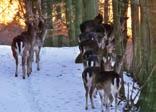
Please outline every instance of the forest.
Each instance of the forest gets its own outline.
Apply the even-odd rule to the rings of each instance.
[[[134,105],[134,99],[127,99],[127,112],[133,112],[135,107],[140,112],[156,112],[156,59],[156,18],[156,0],[0,0],[0,45],[11,45],[13,38],[25,31],[29,25],[33,23],[34,27],[37,24],[39,28],[37,28],[41,36],[42,40],[44,40],[43,47],[68,47],[79,46],[81,52],[83,52],[83,47],[81,50],[81,44],[79,41],[80,35],[84,33],[80,27],[84,23],[88,21],[94,21],[98,15],[102,15],[102,22],[99,24],[106,24],[113,28],[110,35],[113,42],[114,49],[113,53],[115,54],[116,64],[115,70],[120,74],[125,71],[131,74],[135,81],[139,84],[140,88],[138,94],[140,94],[138,103]],[[92,26],[86,26],[86,32],[92,28]],[[121,23],[121,18],[126,18],[122,25]],[[33,29],[30,29],[31,33],[33,34]],[[125,88],[121,87],[121,91]],[[107,38],[109,43],[111,41]],[[33,38],[31,38],[32,42],[33,44]]]

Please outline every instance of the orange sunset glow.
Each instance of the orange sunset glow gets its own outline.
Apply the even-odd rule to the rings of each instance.
[[[20,18],[17,17],[18,13],[22,13],[18,10],[20,9],[19,6],[19,1],[17,0],[11,0],[13,1],[5,0],[1,0],[0,7],[0,23],[2,23],[6,25],[10,23],[14,20],[17,20],[20,26],[21,24],[23,27],[24,23],[24,20]]]
[[[25,12],[22,5],[22,8],[20,3],[19,5],[19,1],[17,0],[1,0],[0,7],[0,24],[8,25],[10,23],[14,21],[19,25],[23,27],[25,26],[23,15],[24,11]],[[128,34],[130,37],[132,33],[131,30],[131,10],[129,6],[128,11],[128,15],[127,15],[129,18],[127,22]],[[112,1],[110,0],[109,7],[110,11],[109,9],[109,21],[112,22],[113,20],[113,16],[112,7],[111,3],[112,5]],[[101,11],[102,15],[104,13],[103,10],[102,11],[103,7],[99,6],[99,10],[101,10],[102,12]],[[100,1],[103,5],[104,1],[104,0],[100,0]]]

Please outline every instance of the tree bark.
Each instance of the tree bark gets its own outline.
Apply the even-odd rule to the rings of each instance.
[[[47,0],[41,0],[42,13],[44,17],[47,17]]]
[[[137,3],[133,0],[131,0],[131,12],[132,24],[131,22],[132,28],[132,36],[133,52],[133,58],[132,65],[130,69],[130,71],[132,71],[136,73],[141,66],[141,39],[139,33],[140,35],[140,29],[139,25],[140,27],[139,12],[139,3]],[[137,79],[138,79],[139,74],[134,74]]]
[[[50,30],[53,26],[52,25],[52,0],[47,0],[47,26]]]
[[[83,19],[83,0],[76,0],[76,10],[75,14],[76,12],[75,25],[75,31],[76,29],[75,34],[76,32],[75,36],[77,37],[79,35],[80,31],[80,24],[82,23]]]
[[[119,31],[120,27],[119,14],[119,2],[116,0],[112,0],[113,10],[113,17],[114,29],[115,41],[116,47],[116,51],[117,55],[118,55],[122,56],[123,54],[122,45],[121,44],[120,33],[120,29]]]
[[[96,17],[98,12],[98,1],[96,0],[84,0],[85,13],[84,20],[88,20],[92,19]]]
[[[141,82],[146,82],[146,81],[148,82],[144,84],[147,85],[144,87],[140,97],[140,103],[139,101],[141,108],[140,112],[155,112],[156,110],[156,74],[156,37],[156,31],[155,33],[156,25],[156,11],[155,13],[156,7],[156,1],[154,0],[149,0],[151,1],[146,0],[142,0],[141,2],[140,0],[141,6],[141,17],[143,26],[144,26],[142,30],[142,37],[143,35],[145,39],[143,39],[144,45],[142,52],[143,52],[144,66],[145,69],[142,75],[142,77],[138,77],[143,81]],[[149,79],[149,80],[146,79],[150,78]]]
[[[104,3],[104,22],[107,23],[108,23],[109,19],[109,0],[105,0]]]
[[[129,0],[120,0],[119,3],[119,16],[122,17],[127,17],[128,7]],[[125,29],[124,32],[121,33],[121,41],[122,45],[124,51],[125,50],[127,42],[127,21],[125,21],[124,28]]]
[[[128,6],[129,0],[120,0],[119,3],[119,8],[120,6],[119,10],[120,16],[127,16]]]
[[[76,42],[75,33],[74,18],[75,20],[74,15],[72,0],[66,0],[66,11],[67,23],[69,35],[69,42],[70,40],[69,44],[71,45],[75,45]]]

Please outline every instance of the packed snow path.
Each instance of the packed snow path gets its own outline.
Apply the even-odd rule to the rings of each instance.
[[[86,111],[85,108],[85,93],[81,76],[83,69],[82,64],[75,64],[74,61],[79,52],[78,47],[48,48],[42,48],[41,53],[41,70],[39,71],[36,70],[36,63],[33,64],[33,71],[30,77],[23,80],[22,77],[22,70],[20,65],[19,70],[19,76],[14,78],[15,70],[15,61],[12,55],[10,46],[6,46],[0,45],[0,112],[97,112],[101,111],[100,101],[98,97],[94,99],[95,103],[95,109],[91,109],[90,102],[89,105],[89,109]],[[125,88],[127,91],[127,86],[129,83],[132,87],[132,79],[131,79],[124,74],[126,83],[125,84]],[[122,103],[118,108],[118,112],[122,112]],[[110,112],[115,112],[114,107],[112,107]],[[134,92],[137,93],[137,91]]]
[[[41,52],[41,70],[39,71],[36,70],[36,64],[33,64],[33,71],[30,77],[23,80],[22,75],[21,65],[19,68],[19,76],[14,78],[15,68],[15,62],[13,58],[10,46],[0,46],[0,112],[85,112],[85,103],[84,90],[81,75],[83,69],[81,64],[75,64],[74,62],[75,58],[79,52],[77,47],[67,48],[66,47],[62,48],[43,48]],[[95,104],[96,108],[93,110],[89,108],[88,112],[100,112],[100,106],[98,100]]]

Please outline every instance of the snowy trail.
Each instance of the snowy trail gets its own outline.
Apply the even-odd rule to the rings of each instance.
[[[18,78],[14,77],[15,69],[15,63],[12,54],[10,46],[6,46],[0,45],[0,112],[96,112],[100,112],[101,110],[100,102],[99,98],[94,99],[95,101],[95,109],[91,109],[90,102],[89,105],[89,109],[86,111],[85,108],[85,94],[83,85],[81,75],[83,68],[81,64],[75,64],[74,62],[75,58],[79,52],[77,47],[49,48],[43,48],[41,52],[41,70],[39,71],[36,70],[36,63],[33,64],[33,71],[30,77],[23,80],[22,77],[22,71],[20,66],[19,70],[19,74]],[[125,83],[125,87],[129,83],[131,86],[133,81],[128,78],[130,77],[125,77],[127,82]],[[122,112],[121,109],[121,104],[118,112]],[[116,111],[111,109],[112,112]]]
[[[15,69],[15,65],[14,60],[12,56],[10,46],[0,46],[0,52],[1,50],[0,57],[0,112],[74,112],[85,112],[84,108],[85,104],[84,101],[84,89],[82,83],[81,75],[82,69],[82,65],[76,64],[75,65],[74,60],[78,53],[78,48],[46,48],[42,49],[41,56],[41,70],[39,71],[36,70],[36,64],[33,65],[33,71],[31,76],[25,80],[22,79],[22,72],[20,67],[19,71],[19,75],[16,79],[14,76]],[[94,110],[89,109],[88,112],[99,112],[100,106],[99,104],[95,104],[97,108]]]

